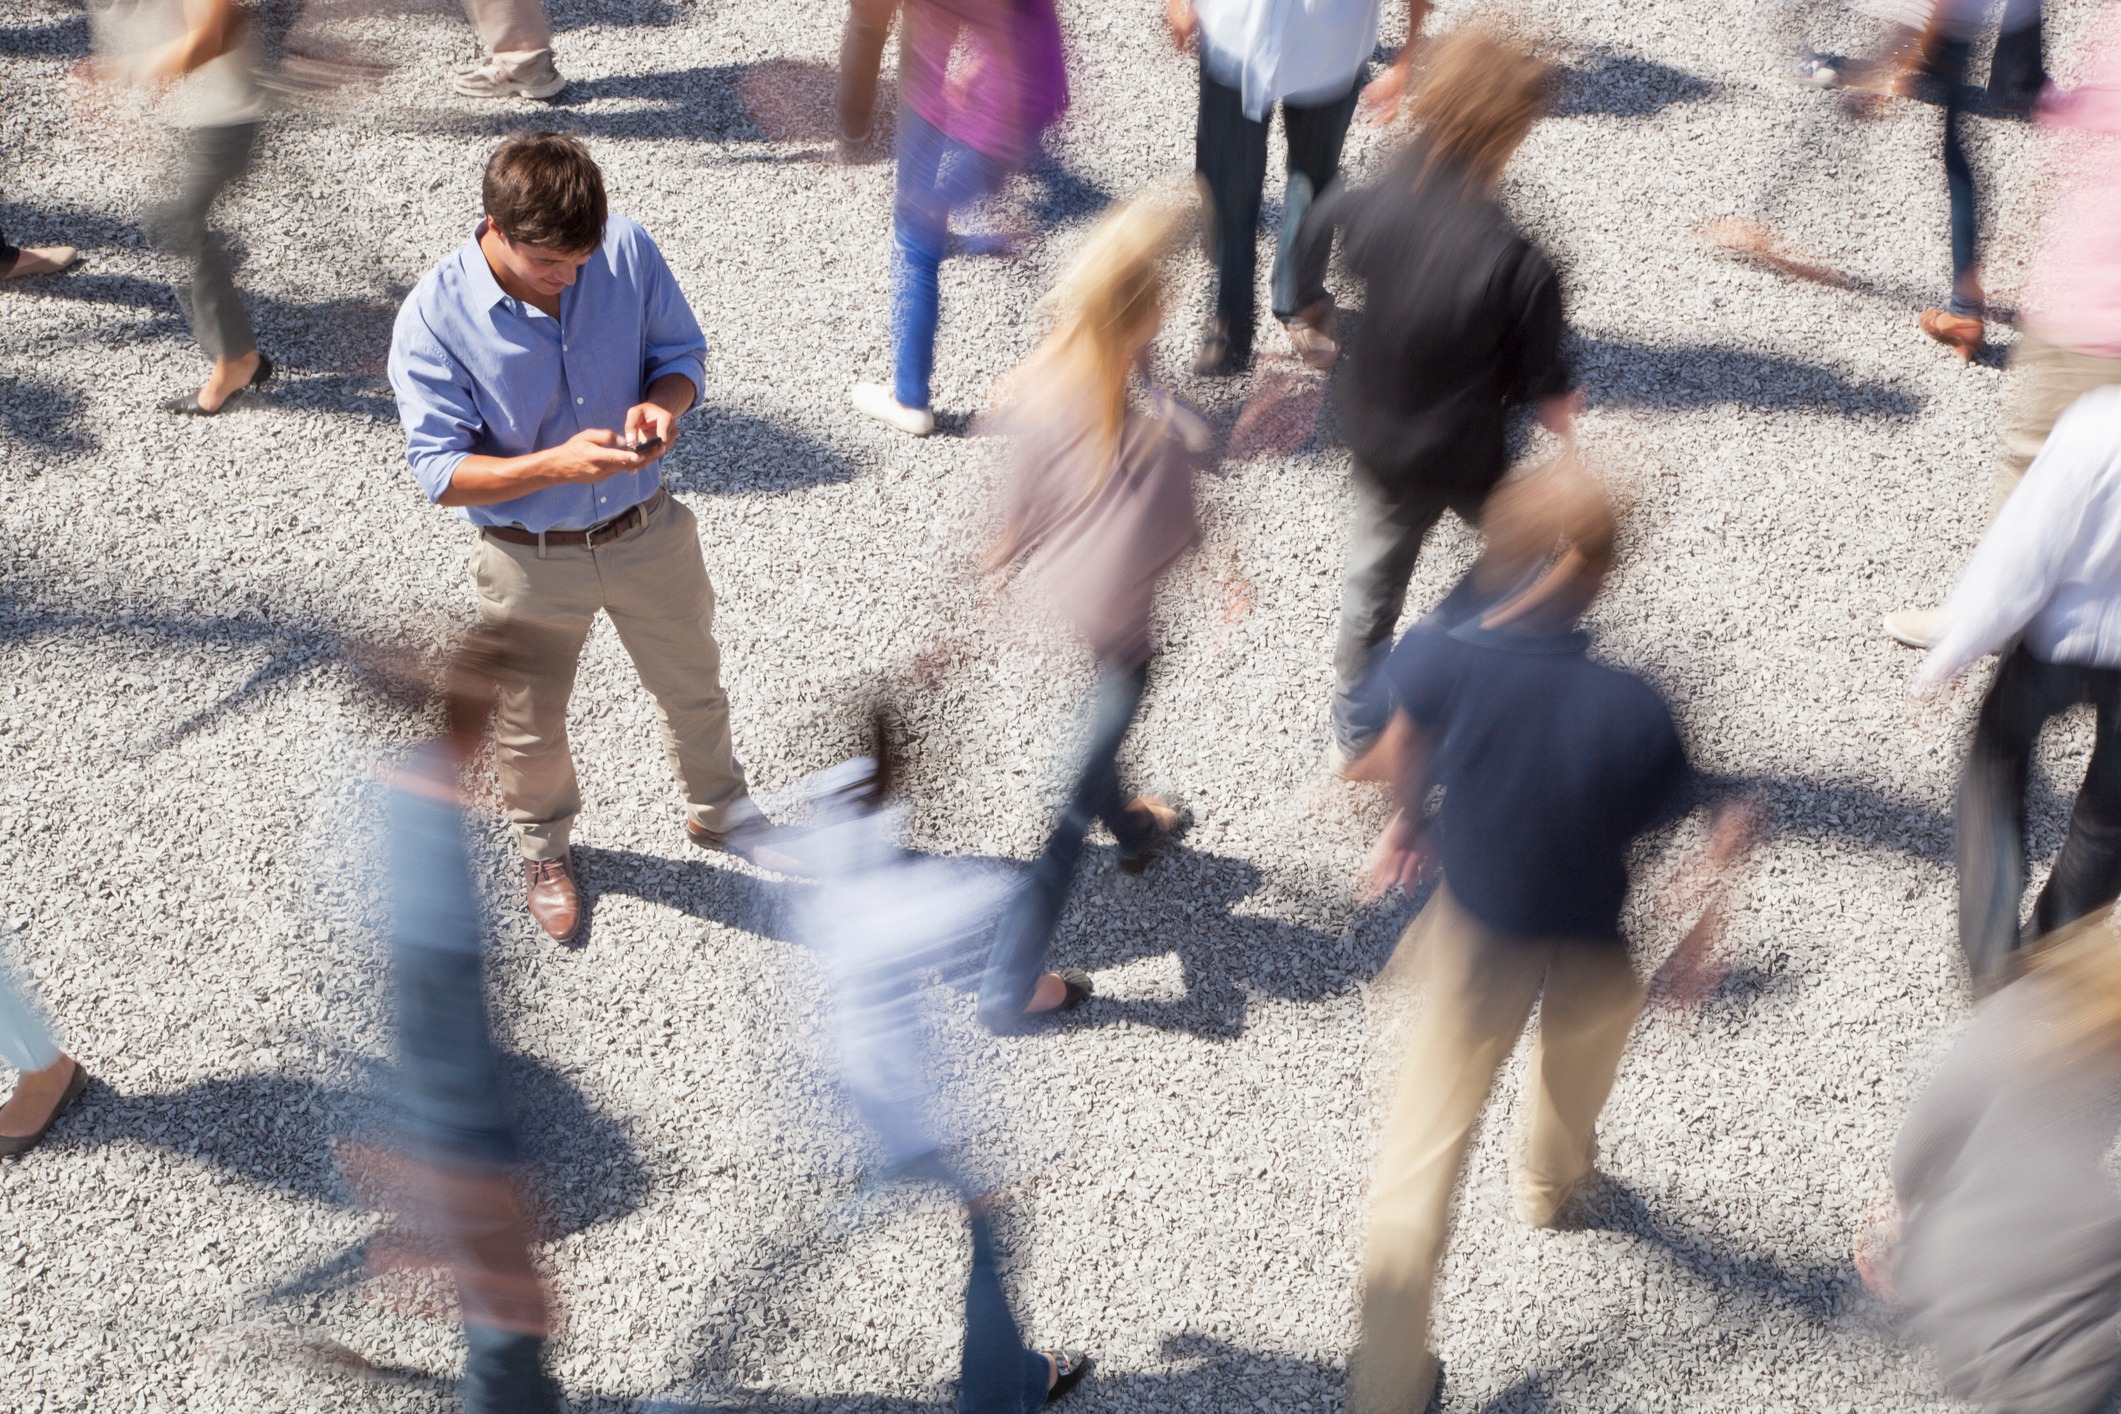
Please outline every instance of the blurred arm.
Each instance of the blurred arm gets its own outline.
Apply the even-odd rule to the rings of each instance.
[[[1670,886],[1669,895],[1681,909],[1697,900],[1700,910],[1696,920],[1659,970],[1658,980],[1666,997],[1682,1005],[1697,1005],[1718,986],[1726,969],[1713,954],[1723,929],[1725,900],[1739,867],[1749,854],[1758,830],[1759,810],[1755,801],[1745,800],[1718,808],[1707,847],[1683,869]]]
[[[1408,0],[1407,36],[1395,58],[1379,76],[1364,88],[1361,102],[1366,120],[1375,123],[1389,122],[1394,118],[1411,84],[1412,62],[1419,46],[1419,39],[1429,7],[1428,0]]]
[[[1393,785],[1400,807],[1379,836],[1369,860],[1364,896],[1374,898],[1396,887],[1408,892],[1419,885],[1431,870],[1432,862],[1422,810],[1428,790],[1432,745],[1426,732],[1403,710],[1396,710],[1376,745],[1348,769],[1346,779],[1385,781]]]
[[[242,22],[233,0],[185,0],[184,11],[187,32],[156,57],[153,68],[155,78],[175,80],[193,72],[225,54],[233,47]]]

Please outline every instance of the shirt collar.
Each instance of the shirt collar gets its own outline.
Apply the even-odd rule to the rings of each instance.
[[[1590,634],[1580,629],[1559,633],[1530,633],[1483,628],[1476,613],[1449,631],[1451,637],[1476,646],[1540,655],[1582,655],[1588,651]]]
[[[477,308],[486,309],[501,301],[508,301],[513,305],[514,301],[499,284],[484,254],[480,241],[489,223],[483,216],[475,228],[471,239],[461,251],[461,258]]]

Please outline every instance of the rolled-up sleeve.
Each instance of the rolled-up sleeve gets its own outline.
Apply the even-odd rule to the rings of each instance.
[[[643,389],[669,373],[683,374],[694,386],[696,404],[705,399],[705,338],[680,287],[656,245],[644,239],[641,254],[645,312]]]
[[[435,336],[418,304],[417,294],[400,309],[387,368],[408,442],[407,461],[419,486],[432,502],[439,502],[448,489],[457,465],[474,450],[484,423],[474,398],[471,375]]]

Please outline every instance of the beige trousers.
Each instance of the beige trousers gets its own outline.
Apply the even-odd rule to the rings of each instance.
[[[524,634],[541,665],[526,683],[503,691],[496,717],[496,754],[504,805],[525,858],[556,859],[566,854],[581,800],[567,733],[567,712],[582,648],[597,612],[608,614],[657,710],[665,752],[679,781],[689,819],[709,829],[725,828],[733,808],[748,800],[748,785],[733,752],[728,701],[719,681],[719,649],[712,635],[714,597],[699,543],[696,517],[681,503],[661,492],[651,503],[646,525],[595,546],[516,546],[481,534],[470,565],[485,621]]]
[[[2041,449],[2062,412],[2087,391],[2121,382],[2121,357],[2104,357],[2076,352],[2045,341],[2020,328],[2009,363],[2015,377],[2007,395],[2001,451],[1994,478],[1991,518],[2013,491]]]
[[[482,46],[513,78],[538,77],[551,68],[551,26],[541,0],[464,0],[465,11]]]
[[[1529,1063],[1513,1160],[1513,1192],[1519,1216],[1544,1224],[1595,1159],[1595,1127],[1644,994],[1620,944],[1518,938],[1493,931],[1467,913],[1443,885],[1403,936],[1423,998],[1378,1157],[1365,1255],[1359,1344],[1350,1365],[1349,1414],[1422,1414],[1437,1376],[1428,1341],[1434,1281],[1447,1245],[1452,1198],[1464,1159],[1498,1070],[1512,1050],[1537,998],[1541,1023]]]

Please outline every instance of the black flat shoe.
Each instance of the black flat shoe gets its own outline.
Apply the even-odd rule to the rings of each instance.
[[[1045,1404],[1051,1405],[1065,1396],[1080,1384],[1088,1375],[1094,1363],[1089,1355],[1079,1352],[1054,1351],[1045,1353],[1052,1362],[1056,1376],[1046,1395]]]
[[[270,381],[275,371],[270,358],[260,353],[258,367],[247,384],[231,392],[217,409],[208,410],[199,403],[197,390],[164,401],[161,405],[163,410],[180,415],[195,416],[216,416],[234,406],[250,390]]]
[[[25,1136],[0,1136],[0,1157],[17,1157],[36,1147],[56,1123],[77,1101],[89,1082],[89,1074],[76,1059],[74,1074],[57,1104],[42,1126],[35,1133]]]

